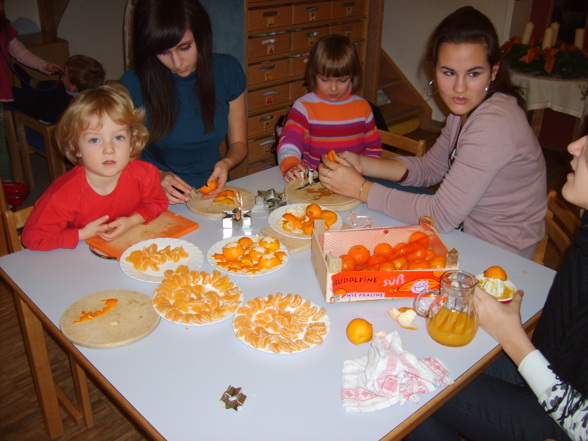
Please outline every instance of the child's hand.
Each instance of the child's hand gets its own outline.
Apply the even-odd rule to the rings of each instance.
[[[109,230],[108,224],[106,223],[109,217],[110,216],[106,215],[101,217],[96,220],[89,223],[84,227],[78,230],[79,234],[79,240],[85,240],[93,237],[100,234],[102,232]]]
[[[301,164],[296,164],[298,165],[293,166],[289,169],[288,170],[284,176],[284,181],[288,182],[296,180],[301,180],[303,179],[306,168],[305,166]]]
[[[141,224],[146,220],[142,217],[136,213],[128,217],[122,217],[118,218],[112,222],[108,223],[108,229],[102,232],[98,233],[98,236],[105,240],[110,241],[116,239],[135,226]]]

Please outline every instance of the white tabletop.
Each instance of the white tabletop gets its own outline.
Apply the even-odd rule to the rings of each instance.
[[[418,357],[438,357],[451,372],[450,378],[455,379],[497,345],[484,331],[480,330],[472,343],[462,348],[448,348],[433,342],[426,333],[423,319],[416,319],[417,331],[403,329],[387,315],[387,310],[393,307],[410,306],[410,300],[326,304],[313,271],[308,250],[291,256],[286,266],[277,272],[256,278],[230,277],[244,290],[245,300],[278,292],[299,294],[326,309],[331,322],[331,330],[324,344],[300,353],[280,355],[261,352],[248,347],[234,336],[230,320],[203,327],[186,327],[163,320],[149,336],[128,346],[112,349],[91,349],[79,347],[80,351],[115,388],[168,440],[181,441],[200,439],[209,441],[230,439],[247,440],[375,440],[383,437],[440,391],[422,395],[419,403],[408,403],[369,413],[346,413],[341,404],[341,375],[344,360],[366,356],[369,344],[354,346],[345,337],[345,328],[351,319],[362,316],[373,324],[376,331],[398,331],[407,349]],[[57,250],[46,252],[24,251],[0,258],[0,265],[9,276],[56,326],[67,307],[81,297],[105,289],[131,289],[151,295],[157,285],[131,279],[121,271],[118,262],[103,260],[90,253],[84,242],[74,250]],[[459,251],[461,269],[477,274],[492,265],[500,265],[506,269],[511,280],[526,292],[522,310],[522,320],[527,320],[542,308],[554,275],[553,271],[463,233],[455,231],[442,236],[447,245]],[[193,214],[184,206],[174,206],[172,210],[200,223],[200,228],[182,238],[196,244],[204,253],[227,233],[243,235],[245,231],[222,230],[219,219],[209,219]],[[231,182],[254,193],[272,188],[282,191],[285,184],[277,167]],[[239,411],[226,410],[219,400],[229,385],[242,388],[248,399]],[[363,203],[354,212],[373,216],[374,227],[397,226],[403,224],[382,214],[370,211]],[[265,212],[253,212],[252,232],[257,232],[267,225]],[[208,271],[213,269],[205,262],[202,269]]]
[[[528,75],[512,72],[512,79],[515,84],[522,87],[528,110],[535,110],[547,108],[582,119],[588,114],[588,102],[587,98],[588,88],[588,80],[566,80]]]

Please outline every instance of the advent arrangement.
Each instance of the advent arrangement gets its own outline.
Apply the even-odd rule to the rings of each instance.
[[[531,37],[534,23],[528,22],[525,27],[522,37],[514,36],[502,45],[501,49],[505,60],[512,71],[530,75],[573,80],[582,79],[588,79],[588,50],[583,47],[584,35],[584,29],[577,29],[573,46],[556,38],[560,26],[555,22],[546,30],[542,39]]]

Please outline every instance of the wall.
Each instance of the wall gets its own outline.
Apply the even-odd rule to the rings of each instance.
[[[491,1],[483,0],[419,0],[416,8],[415,3],[402,0],[386,0],[385,7],[382,41],[382,46],[407,77],[428,102],[433,111],[433,121],[444,121],[446,113],[443,107],[425,94],[426,88],[430,78],[426,78],[420,68],[427,41],[432,31],[443,18],[460,7],[470,5],[486,14],[495,26],[500,40],[505,41],[509,39],[511,35],[520,35],[526,22],[529,21],[532,0],[495,0]]]

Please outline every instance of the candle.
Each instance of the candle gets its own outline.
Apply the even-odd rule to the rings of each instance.
[[[531,22],[527,22],[524,28],[523,35],[522,33],[521,43],[524,44],[528,44],[532,35],[533,30],[535,25]]]
[[[584,29],[579,28],[575,30],[575,35],[574,46],[579,49],[582,50],[584,45],[584,41],[585,31]]]
[[[553,22],[550,27],[553,29],[553,35],[552,39],[551,46],[555,46],[557,43],[558,34],[560,26],[560,24],[556,22]]]
[[[553,35],[553,29],[548,27],[545,31],[543,39],[542,48],[543,49],[550,48],[551,46]]]

